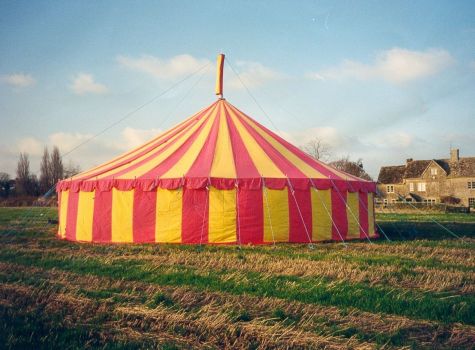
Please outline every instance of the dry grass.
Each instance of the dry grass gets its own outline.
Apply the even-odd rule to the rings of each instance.
[[[164,249],[157,249],[153,254],[129,252],[121,253],[113,252],[105,254],[88,248],[85,244],[81,245],[82,249],[74,250],[67,248],[47,248],[41,247],[37,244],[31,244],[25,247],[15,249],[21,252],[29,252],[54,253],[66,256],[86,258],[90,257],[99,258],[105,263],[121,260],[134,261],[146,261],[150,267],[177,266],[184,266],[198,268],[203,272],[221,269],[240,271],[250,271],[273,275],[282,275],[306,277],[324,276],[333,280],[349,281],[355,283],[363,282],[372,285],[381,285],[428,291],[446,291],[464,294],[475,294],[475,269],[466,271],[447,268],[445,269],[417,266],[409,269],[403,264],[368,264],[364,262],[364,257],[376,259],[381,256],[390,260],[397,253],[378,255],[381,251],[380,246],[373,245],[374,253],[358,244],[351,245],[349,249],[345,250],[345,256],[332,255],[321,260],[311,260],[311,253],[304,257],[286,257],[248,252],[242,254],[226,251],[203,251],[199,253],[190,250]],[[440,248],[432,248],[418,247],[422,250],[428,251],[429,256],[425,256],[416,249],[411,256],[402,255],[397,257],[416,261],[423,256],[425,260],[441,258]],[[459,249],[449,249],[462,255],[467,255]],[[459,262],[461,266],[468,267],[471,265]],[[473,257],[467,257],[466,261],[470,262]],[[403,251],[406,247],[397,246]],[[449,263],[454,264],[455,258]],[[359,259],[352,261],[352,257]]]
[[[475,327],[472,319],[462,311],[472,310],[475,291],[475,239],[467,238],[463,241],[422,241],[369,244],[354,241],[345,248],[340,244],[319,244],[313,250],[304,245],[284,245],[257,247],[205,247],[201,249],[194,247],[158,245],[107,245],[81,244],[56,240],[54,226],[45,226],[45,221],[21,220],[19,214],[6,225],[0,212],[0,344],[5,348],[58,347],[72,348],[255,349],[342,349],[443,348],[472,349],[475,342]],[[422,315],[411,314],[400,308],[379,308],[378,303],[406,302],[416,309],[423,303],[434,305],[458,298],[447,311],[453,316],[433,314],[426,310]],[[329,297],[341,291],[351,300],[345,304]],[[320,298],[308,298],[309,292],[322,293]],[[253,290],[260,284],[266,284],[266,289]],[[278,287],[279,294],[272,290],[272,286]],[[368,305],[361,304],[360,300],[368,300]]]
[[[323,336],[301,330],[296,327],[287,326],[262,318],[256,318],[248,322],[235,322],[225,311],[229,305],[222,305],[215,303],[209,303],[194,311],[177,310],[159,305],[153,308],[149,308],[142,305],[133,305],[122,306],[104,301],[100,302],[87,298],[74,295],[64,291],[58,292],[53,288],[45,288],[39,293],[34,287],[15,284],[1,284],[0,289],[0,299],[2,303],[10,308],[18,308],[27,313],[31,313],[40,308],[44,308],[44,312],[51,315],[61,315],[64,326],[69,328],[80,325],[85,326],[93,324],[98,315],[107,315],[100,327],[100,334],[106,338],[117,339],[120,335],[116,330],[127,329],[129,335],[146,334],[160,334],[159,340],[170,340],[191,345],[195,348],[205,348],[209,346],[233,349],[247,349],[250,343],[258,344],[257,348],[265,349],[269,348],[290,349],[300,348],[305,349],[317,348],[334,349],[371,349],[376,347],[366,342],[360,342],[355,339],[344,339],[340,337]],[[169,332],[182,334],[182,337],[163,336]],[[114,330],[111,335],[110,330]]]
[[[429,347],[436,342],[445,347],[469,348],[475,341],[475,327],[454,324],[449,326],[427,321],[420,321],[398,316],[368,313],[354,309],[343,311],[337,308],[288,302],[275,298],[259,298],[247,296],[236,296],[225,293],[202,292],[187,288],[173,288],[93,276],[85,276],[59,271],[50,271],[17,265],[1,263],[0,270],[7,275],[17,275],[20,279],[35,275],[35,282],[43,286],[42,291],[37,297],[47,304],[49,312],[55,313],[65,308],[74,310],[71,316],[65,318],[70,326],[79,319],[83,322],[97,313],[119,313],[119,317],[115,317],[112,325],[105,322],[104,327],[108,329],[126,329],[128,335],[165,333],[173,328],[187,335],[186,339],[182,336],[173,340],[198,347],[210,345],[229,348],[244,348],[254,342],[268,348],[314,348],[318,345],[324,348],[373,348],[377,345],[364,341],[358,341],[355,337],[343,338],[337,335],[349,330],[355,330],[370,337],[401,333],[412,342]],[[28,301],[26,295],[35,295],[35,288],[16,284],[4,284],[1,288],[2,302]],[[115,290],[114,296],[98,301],[80,296],[86,292],[97,292],[102,290]],[[144,295],[148,301],[155,295],[165,296],[172,304],[167,307],[160,304],[150,307],[141,299]],[[245,321],[236,321],[236,315],[244,312],[247,317]],[[276,319],[275,310],[279,310],[282,314]],[[12,299],[10,295],[18,295],[22,297]],[[114,297],[124,301],[112,302]],[[164,339],[172,340],[172,336],[168,335]]]

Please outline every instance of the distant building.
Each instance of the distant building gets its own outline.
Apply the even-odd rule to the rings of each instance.
[[[378,178],[378,183],[379,201],[386,203],[393,203],[404,200],[409,201],[429,203],[444,203],[461,204],[475,208],[475,157],[459,157],[459,149],[450,149],[450,159],[414,160],[408,158],[405,165],[389,166],[381,167]]]

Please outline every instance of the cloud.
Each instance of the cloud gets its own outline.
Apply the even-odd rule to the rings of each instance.
[[[125,56],[118,56],[117,61],[120,65],[134,71],[145,73],[155,78],[165,80],[171,80],[183,77],[195,72],[204,66],[213,64],[209,59],[200,59],[188,54],[184,54],[165,59],[149,55],[144,55],[136,58]],[[237,61],[235,68],[238,70],[240,78],[246,86],[250,88],[260,86],[268,82],[284,78],[285,76],[258,62],[246,61]],[[225,88],[243,89],[243,85],[238,78],[229,72],[230,76],[226,79]],[[210,70],[210,74],[214,74],[214,70]]]
[[[416,140],[413,135],[403,131],[392,131],[385,134],[379,135],[372,141],[377,146],[383,148],[388,148],[401,150],[402,149],[407,149],[413,146]]]
[[[402,155],[406,154],[411,155],[414,148],[421,145],[421,140],[406,132],[402,131],[394,131],[372,135],[356,136],[348,132],[343,131],[331,126],[317,127],[302,130],[295,130],[287,132],[281,132],[282,136],[287,140],[297,146],[303,146],[316,138],[329,147],[330,157],[329,161],[348,156],[352,159],[362,159],[366,170],[371,176],[376,177],[382,164],[392,163],[397,164]]]
[[[71,133],[67,132],[58,132],[49,135],[48,140],[48,144],[57,146],[63,154],[68,152],[82,143],[90,139],[94,134]]]
[[[453,57],[446,50],[438,49],[429,49],[425,51],[415,51],[399,48],[394,48],[378,53],[373,64],[366,64],[350,60],[346,60],[336,67],[332,67],[316,72],[307,74],[307,78],[318,80],[341,80],[348,79],[363,80],[382,79],[391,83],[403,83],[427,77],[435,74],[445,69],[455,61]]]
[[[31,75],[22,73],[18,73],[16,74],[6,75],[1,77],[1,81],[13,87],[18,88],[23,88],[28,87],[33,85],[37,82],[36,81]]]
[[[72,153],[67,158],[73,160],[75,164],[79,164],[82,170],[86,170],[92,167],[103,163],[119,155],[124,152],[127,152],[134,148],[144,144],[151,139],[159,135],[162,131],[158,129],[138,129],[127,127],[120,132],[120,136],[107,139],[103,137],[91,139],[92,134],[75,133],[65,132],[59,132],[49,135],[47,143],[51,146],[55,145],[58,146],[62,154],[64,154],[81,144],[85,143]]]
[[[307,143],[315,139],[318,139],[327,145],[330,146],[333,158],[341,155],[345,155],[362,147],[362,143],[357,137],[351,136],[340,131],[334,127],[327,126],[325,127],[316,127],[303,130],[296,130],[288,132],[280,132],[281,136],[283,137],[291,143],[297,146],[303,146]]]
[[[236,63],[240,79],[249,88],[257,87],[269,82],[279,80],[286,77],[282,74],[277,72],[268,67],[265,66],[258,62],[244,61],[237,61]],[[229,87],[242,90],[243,86],[241,82],[238,78],[234,76],[225,85],[225,87]]]
[[[94,81],[93,75],[85,73],[78,73],[70,86],[70,88],[74,93],[78,95],[91,94],[101,94],[105,93],[109,90],[103,85]]]
[[[1,171],[5,171],[12,175],[15,175],[16,163],[20,152],[25,152],[29,154],[30,158],[30,164],[32,172],[39,172],[39,166],[41,157],[45,146],[49,146],[50,151],[53,146],[57,146],[60,150],[61,154],[65,154],[83,143],[85,143],[64,159],[65,163],[69,161],[79,165],[81,169],[86,170],[92,167],[103,163],[119,155],[143,144],[162,133],[161,129],[137,129],[129,127],[125,127],[116,138],[111,138],[100,137],[89,140],[93,135],[88,133],[68,132],[61,131],[50,134],[46,138],[26,137],[19,139],[15,142],[10,143],[0,144],[0,157],[3,161]]]
[[[122,146],[127,150],[129,150],[139,146],[143,144],[162,133],[162,129],[148,129],[146,130],[142,129],[138,129],[127,127],[121,132],[123,140]]]
[[[85,133],[63,132],[52,133],[48,137],[47,143],[51,146],[55,145],[59,147],[63,155],[80,145],[82,145],[71,153],[71,157],[76,159],[83,157],[89,162],[96,163],[104,160],[103,153],[110,155],[110,157],[117,155],[118,153],[128,151],[145,143],[162,132],[158,129],[150,129],[146,130],[127,127],[121,131],[120,136],[113,139],[97,138],[93,138],[94,134]],[[100,156],[96,150],[100,150]]]
[[[159,79],[170,80],[188,75],[196,71],[205,65],[212,63],[207,59],[199,59],[187,54],[182,55],[178,55],[168,59],[163,59],[155,56],[145,55],[135,58],[124,56],[118,56],[117,60],[119,64],[131,70],[142,72]]]
[[[39,140],[33,137],[26,137],[19,140],[16,145],[16,149],[14,149],[15,154],[16,153],[27,153],[31,155],[41,155],[44,147]]]

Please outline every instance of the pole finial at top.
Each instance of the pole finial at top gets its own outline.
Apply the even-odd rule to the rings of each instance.
[[[219,54],[217,58],[217,70],[216,83],[216,87],[215,94],[220,96],[222,99],[223,95],[223,75],[224,61],[225,55],[223,54]]]

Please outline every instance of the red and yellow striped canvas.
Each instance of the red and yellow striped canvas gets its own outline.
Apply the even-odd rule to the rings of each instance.
[[[375,184],[342,172],[312,158],[251,118],[222,98],[211,105],[145,144],[106,163],[60,182],[57,187],[59,202],[60,221],[58,235],[64,239],[93,242],[138,242],[216,244],[224,243],[259,244],[278,242],[308,242],[375,237],[373,203]]]

